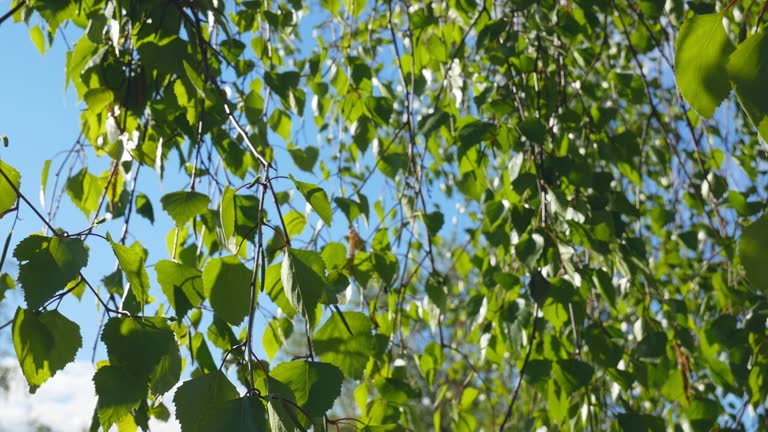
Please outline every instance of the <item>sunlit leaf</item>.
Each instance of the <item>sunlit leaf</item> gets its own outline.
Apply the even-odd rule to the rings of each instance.
[[[65,317],[57,311],[50,311],[39,313],[18,308],[13,321],[13,343],[22,371],[29,385],[30,392],[34,393],[41,385],[75,359],[75,355],[82,344],[79,326]]]
[[[336,399],[341,393],[341,386],[344,376],[338,368],[330,364],[297,360],[278,364],[270,373],[271,377],[287,385],[293,391],[297,403],[301,406],[313,417],[321,416],[331,409]]]
[[[758,32],[752,35],[739,45],[734,53],[730,56],[727,66],[728,76],[733,83],[737,95],[742,106],[757,129],[764,141],[768,142],[768,94],[766,94],[763,82],[768,70],[768,33],[763,26]]]
[[[93,378],[96,394],[98,398],[96,408],[101,426],[107,429],[112,425],[116,424],[131,413],[147,396],[147,386],[146,381],[138,379],[127,367],[109,365],[99,368]]]
[[[746,271],[747,276],[751,282],[754,289],[763,292],[768,289],[768,218],[764,216],[759,219],[750,225],[743,229],[739,243],[739,258]]]
[[[147,318],[141,319],[116,317],[108,320],[102,332],[101,339],[106,346],[111,366],[123,368],[137,380],[142,382],[149,386],[154,394],[160,395],[167,392],[178,382],[181,371],[181,358],[178,344],[172,331],[163,318]]]
[[[175,414],[181,426],[183,432],[208,431],[203,426],[203,422],[207,420],[214,410],[214,407],[227,401],[236,400],[239,395],[235,387],[220,370],[212,373],[191,379],[183,383],[176,392],[174,396]]]
[[[177,318],[182,318],[194,306],[198,306],[204,297],[204,290],[203,286],[202,273],[198,270],[170,260],[163,260],[156,263],[154,267],[158,281],[169,303],[175,309]]]
[[[179,191],[166,194],[160,199],[164,210],[171,216],[177,226],[182,226],[191,219],[204,211],[210,202],[210,199],[205,195],[201,193],[193,191]]]
[[[149,198],[143,193],[136,194],[135,204],[136,208],[136,212],[143,217],[147,219],[154,224],[154,214],[153,207]]]
[[[14,189],[19,189],[20,185],[20,175],[18,171],[1,160],[0,161],[0,188],[0,219],[9,209],[13,208],[17,200],[17,195]],[[10,179],[11,184],[7,183]]]
[[[46,237],[39,235],[31,235],[19,243],[14,250],[13,255],[20,262],[18,279],[24,292],[25,301],[30,309],[36,309],[41,307],[57,292],[65,288],[67,284],[78,276],[80,271],[88,262],[88,251],[82,240],[75,238]]]
[[[343,323],[341,315],[337,313],[333,314],[326,323],[317,330],[314,336],[314,348],[322,360],[337,367],[347,376],[354,379],[358,379],[362,377],[364,369],[373,350],[373,344],[371,320],[363,314],[358,312],[344,312],[343,317],[349,327]]]
[[[312,251],[286,248],[281,270],[281,279],[283,287],[292,307],[306,316],[315,308],[326,286],[325,273],[325,265],[320,254]]]
[[[140,243],[136,242],[129,247],[113,242],[109,236],[108,237],[114,253],[117,258],[121,268],[126,275],[131,289],[139,303],[143,305],[149,301],[149,292],[150,286],[148,274],[146,270],[145,264],[147,256],[147,252]]]
[[[326,192],[321,188],[316,185],[299,181],[290,176],[294,184],[305,199],[317,213],[326,225],[331,226],[331,216],[332,216],[330,204]]]
[[[681,93],[687,102],[702,116],[708,118],[712,116],[715,110],[730,93],[730,85],[727,78],[726,67],[729,56],[735,48],[727,35],[723,26],[721,14],[717,13],[703,15],[693,16],[684,22],[677,37],[675,44],[675,76]]]
[[[98,177],[90,173],[87,169],[83,168],[76,174],[68,179],[66,183],[66,190],[73,203],[88,217],[96,211],[100,201],[101,196],[103,192],[103,187]]]
[[[239,324],[248,313],[250,298],[252,272],[245,267],[236,256],[225,257],[213,259],[207,263],[202,275],[205,292],[205,296],[209,301],[216,315],[228,322],[235,325]]]

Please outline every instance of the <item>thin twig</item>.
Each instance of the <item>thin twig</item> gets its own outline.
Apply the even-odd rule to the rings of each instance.
[[[26,5],[26,0],[21,0],[11,9],[5,14],[4,15],[0,17],[0,25]]]
[[[532,322],[531,326],[532,326],[530,337],[523,363],[518,372],[518,379],[515,387],[512,396],[504,418],[499,429],[500,432],[503,432],[506,424],[511,417],[514,406],[520,390],[527,366],[529,362],[536,336],[536,321],[538,313],[538,304],[534,303]]]

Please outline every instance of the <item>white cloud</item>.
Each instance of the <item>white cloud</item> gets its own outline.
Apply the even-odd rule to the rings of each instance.
[[[36,394],[30,394],[26,382],[21,374],[16,359],[0,359],[0,367],[11,367],[10,388],[6,394],[0,389],[0,432],[33,432],[36,426],[46,426],[55,432],[80,432],[88,430],[96,400],[93,384],[91,380],[95,369],[92,364],[85,362],[75,362],[70,364],[37,390]],[[179,431],[179,426],[172,414],[168,424],[151,419],[150,426],[152,432],[164,432]],[[166,398],[166,404],[171,411],[173,407],[171,400],[172,391]]]

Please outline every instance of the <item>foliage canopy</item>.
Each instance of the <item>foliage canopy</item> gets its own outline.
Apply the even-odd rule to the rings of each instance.
[[[58,311],[63,297],[94,298],[104,325],[99,334],[107,354],[92,377],[98,398],[91,429],[147,430],[149,417],[168,420],[170,402],[183,431],[428,430],[661,430],[678,423],[686,430],[743,429],[764,422],[768,380],[768,219],[765,215],[768,120],[766,2],[578,0],[438,0],[430,2],[343,0],[161,0],[16,0],[1,21],[27,23],[34,44],[44,53],[64,30],[77,36],[66,54],[65,84],[82,100],[81,135],[65,161],[45,161],[41,181],[45,205],[37,205],[20,192],[21,175],[0,160],[0,213],[6,222],[23,214],[42,219],[48,229],[41,233],[8,232],[0,267],[12,256],[19,264],[18,274],[0,273],[0,296],[19,285],[26,303],[8,324],[19,363],[32,393],[71,361],[83,344],[79,323]],[[114,256],[115,270],[94,281],[85,276],[90,256],[103,251]],[[56,227],[60,202],[68,201],[84,215],[81,226]],[[147,176],[179,185],[162,194],[142,184]],[[93,171],[98,161],[109,161],[105,172]],[[53,171],[65,174],[61,183],[48,178]]]

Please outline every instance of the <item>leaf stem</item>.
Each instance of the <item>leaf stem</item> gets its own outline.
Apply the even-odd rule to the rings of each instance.
[[[725,8],[723,9],[722,14],[723,15],[725,15],[734,5],[738,0],[731,0]]]
[[[763,17],[768,9],[768,1],[766,1],[763,6],[757,20],[756,24],[756,28],[759,28],[760,24],[761,25]]]
[[[16,5],[0,18],[0,25],[26,5],[26,0],[20,0]]]

